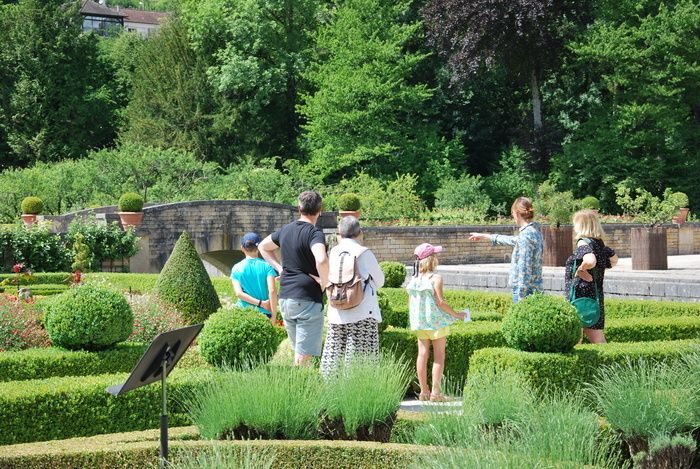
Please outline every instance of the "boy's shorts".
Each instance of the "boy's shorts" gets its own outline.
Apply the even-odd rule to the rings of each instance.
[[[296,354],[315,356],[321,356],[322,344],[323,324],[324,320],[322,303],[317,303],[305,300],[287,299],[280,299],[280,307],[286,330],[292,346]]]

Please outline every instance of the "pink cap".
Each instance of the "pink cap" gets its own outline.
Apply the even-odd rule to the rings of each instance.
[[[443,249],[442,246],[434,246],[428,243],[424,243],[416,247],[414,251],[414,255],[420,260],[424,259],[434,254],[440,253]]]

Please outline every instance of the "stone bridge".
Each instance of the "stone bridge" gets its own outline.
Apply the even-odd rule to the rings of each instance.
[[[197,251],[211,274],[222,273],[228,275],[233,264],[244,257],[240,250],[240,239],[246,232],[255,231],[264,236],[274,231],[298,217],[297,207],[289,205],[255,201],[231,200],[215,200],[213,201],[197,201],[152,205],[144,207],[144,216],[142,224],[137,228],[136,233],[140,238],[140,249],[138,254],[129,260],[129,268],[131,272],[142,273],[159,273],[166,262],[177,240],[184,230],[189,234]],[[77,217],[94,216],[109,223],[113,221],[119,221],[116,206],[110,206],[46,218],[53,221],[55,232],[66,232],[71,221]],[[319,220],[318,225],[322,228],[336,228],[336,214],[332,212],[324,212]]]

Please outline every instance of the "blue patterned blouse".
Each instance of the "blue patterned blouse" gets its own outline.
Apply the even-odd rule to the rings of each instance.
[[[543,239],[538,223],[532,222],[520,228],[520,234],[516,236],[500,235],[493,235],[492,244],[508,245],[513,246],[509,283],[512,288],[514,301],[521,299],[537,291],[543,291],[542,269],[543,255]]]

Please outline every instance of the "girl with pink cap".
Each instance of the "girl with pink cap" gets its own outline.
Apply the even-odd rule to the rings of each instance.
[[[409,294],[409,317],[411,330],[415,331],[418,339],[418,355],[416,363],[420,391],[419,400],[444,401],[445,398],[441,392],[441,382],[445,361],[446,338],[449,333],[449,325],[458,319],[463,320],[468,316],[466,312],[456,312],[445,300],[443,294],[443,281],[441,276],[435,273],[438,262],[436,254],[442,251],[442,247],[424,243],[414,250],[415,260],[413,276],[406,287]],[[430,353],[431,343],[433,350],[432,389],[429,388],[427,378],[427,364]]]

